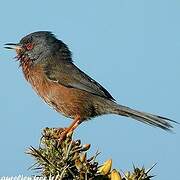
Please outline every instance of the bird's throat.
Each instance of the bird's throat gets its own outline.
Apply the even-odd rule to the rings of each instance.
[[[17,58],[19,60],[20,64],[19,66],[22,67],[22,70],[27,81],[29,80],[30,70],[32,67],[33,60],[32,60],[28,57],[24,55],[18,55]]]

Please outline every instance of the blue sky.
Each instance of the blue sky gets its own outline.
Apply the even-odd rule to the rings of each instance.
[[[176,0],[153,0],[149,1],[119,0],[108,1],[98,0],[85,1],[81,0],[74,1],[64,0],[44,1],[40,0],[22,1],[24,0],[8,1],[2,0],[0,4],[1,35],[0,42],[0,80],[1,84],[0,103],[1,110],[0,117],[1,126],[0,137],[1,146],[0,151],[0,176],[13,176],[21,174],[28,175],[33,175],[32,171],[26,170],[31,166],[34,161],[23,152],[31,145],[37,147],[39,142],[41,131],[44,127],[61,127],[68,126],[71,121],[55,112],[42,102],[40,98],[34,93],[29,84],[25,81],[21,71],[18,67],[18,63],[12,60],[16,53],[3,49],[3,44],[9,42],[17,42],[25,35],[31,32],[41,30],[49,30],[56,34],[56,36],[67,44],[73,53],[73,57],[75,64],[108,89],[118,102],[136,109],[166,116],[172,119],[180,122],[180,103],[179,99],[180,85],[179,81],[180,73],[179,69],[180,65],[180,25],[179,21],[180,17],[180,1]],[[84,143],[92,143],[92,148],[91,153],[93,153],[98,149],[102,152],[98,159],[102,162],[109,158],[113,158],[113,167],[117,168],[123,171],[132,169],[133,164],[140,166],[150,167],[157,162],[157,165],[152,172],[158,176],[154,179],[162,180],[167,179],[177,179],[180,168],[179,164],[180,160],[180,145],[179,141],[180,137],[179,126],[175,125],[174,134],[167,133],[159,129],[150,127],[127,118],[112,115],[99,117],[80,126],[75,133],[75,138],[81,138]]]

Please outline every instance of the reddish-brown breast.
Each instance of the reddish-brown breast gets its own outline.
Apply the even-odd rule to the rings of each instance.
[[[86,119],[92,116],[94,112],[93,101],[93,95],[84,91],[73,88],[68,88],[60,84],[60,83],[49,80],[44,73],[43,69],[41,65],[31,65],[31,62],[29,61],[24,60],[22,63],[22,68],[24,75],[26,79],[32,86],[39,96],[42,97],[45,102],[51,106],[57,111],[68,117],[75,118],[78,114],[82,119],[82,120]]]

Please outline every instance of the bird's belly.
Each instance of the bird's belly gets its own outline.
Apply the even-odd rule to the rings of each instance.
[[[29,81],[33,88],[37,93],[46,103],[65,116],[69,117],[74,118],[78,115],[83,119],[87,119],[93,116],[94,116],[94,114],[93,99],[91,94],[84,91],[73,88],[69,88],[62,85],[57,82],[54,82],[48,79],[43,75],[42,71],[32,71],[30,76],[29,77],[28,81]]]
[[[50,104],[56,109],[56,111],[60,112],[66,116],[74,118],[75,117],[79,114],[81,118],[86,119],[90,117],[91,117],[93,105],[92,104],[92,100],[89,94],[80,90],[79,90],[72,88],[68,88],[56,83],[52,84],[51,85],[48,92],[48,100],[50,100]]]

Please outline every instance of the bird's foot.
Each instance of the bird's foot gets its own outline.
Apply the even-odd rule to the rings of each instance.
[[[80,120],[80,116],[77,116],[68,128],[62,128],[65,130],[61,131],[61,132],[58,139],[59,139],[60,142],[64,140],[68,134],[73,132],[78,126],[81,122]]]
[[[67,138],[65,137],[69,136],[67,135],[73,133],[73,131],[71,131],[67,128],[64,128],[64,131],[60,133],[59,137],[58,138],[59,141],[61,142]]]

